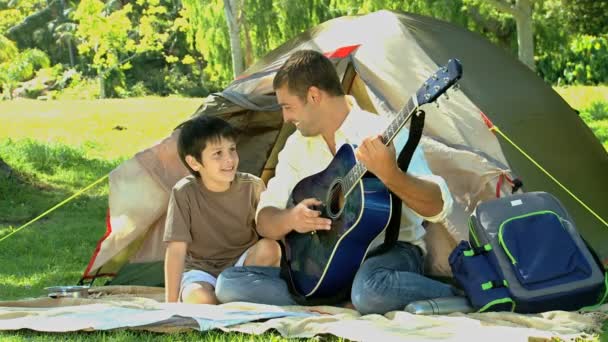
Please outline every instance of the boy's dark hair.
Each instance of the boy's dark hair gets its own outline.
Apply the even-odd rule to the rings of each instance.
[[[177,144],[178,152],[181,160],[188,170],[196,177],[200,177],[200,174],[192,169],[186,162],[186,156],[191,155],[200,163],[202,163],[201,156],[202,152],[210,141],[218,141],[222,138],[236,141],[237,135],[236,129],[228,122],[218,117],[210,116],[198,116],[183,123],[176,128],[181,128]]]
[[[305,102],[308,90],[312,85],[334,96],[344,95],[344,91],[334,66],[328,58],[319,52],[312,50],[300,50],[293,53],[280,68],[276,74],[273,81],[273,87],[275,90],[287,84],[289,92],[297,96]]]

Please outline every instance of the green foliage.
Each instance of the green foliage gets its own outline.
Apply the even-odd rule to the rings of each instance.
[[[24,0],[14,1],[0,0],[0,35],[5,33],[10,28],[18,24],[29,15],[46,6],[47,0]]]
[[[566,85],[576,84],[591,85],[603,84],[608,82],[608,35],[600,36],[577,35],[571,38],[568,45],[563,46],[556,51],[544,51],[541,55],[537,57],[537,63],[540,75],[545,78],[548,82]]]
[[[0,63],[3,63],[8,62],[14,58],[18,54],[18,50],[14,42],[2,35],[0,35]]]
[[[580,112],[580,116],[591,129],[595,135],[605,148],[608,152],[608,102],[601,101],[597,101],[592,103],[589,107],[587,107]]]
[[[401,0],[313,0],[309,1],[289,0],[274,1],[270,0],[243,0],[238,18],[241,26],[241,43],[245,54],[246,66],[252,65],[256,60],[293,37],[327,20],[341,16],[363,14],[383,9],[410,11],[430,15],[465,25],[469,20],[461,14],[462,0],[415,0],[406,2]],[[188,39],[201,54],[205,61],[204,75],[206,87],[213,90],[222,89],[234,78],[231,67],[232,63],[228,31],[222,0],[201,1],[195,0],[184,0],[184,16],[190,24]]]
[[[12,98],[12,92],[18,83],[24,81],[31,79],[37,69],[49,67],[50,61],[47,55],[42,51],[35,49],[27,49],[14,57],[13,59],[0,64],[0,84],[4,93],[8,98]]]
[[[599,35],[605,34],[608,30],[608,1],[594,0],[596,1],[584,0],[562,0],[567,24],[570,30],[578,34]]]
[[[110,95],[125,94],[125,78],[124,71],[132,68],[131,60],[137,56],[146,53],[160,53],[170,35],[166,30],[173,27],[168,21],[163,19],[168,9],[160,4],[160,0],[137,0],[134,4],[128,3],[122,7],[116,1],[105,4],[99,0],[82,0],[72,17],[79,23],[75,34],[80,40],[78,47],[79,53],[90,56],[92,60],[91,64],[100,80],[100,93],[103,97],[108,89]],[[113,77],[110,81],[110,85],[105,85],[106,77]]]
[[[602,120],[608,120],[608,102],[596,101],[598,102],[593,102],[590,106],[581,111],[581,117],[587,122],[597,121]]]
[[[62,64],[74,68],[84,77],[100,77],[97,93],[101,96],[124,97],[151,93],[163,95],[176,94],[203,96],[209,92],[222,89],[233,79],[231,53],[223,0],[144,0],[126,1],[84,0],[80,1],[64,0],[61,6],[45,0],[0,1],[0,30],[19,24],[26,18],[40,17],[38,21],[27,19],[34,28],[20,33],[48,55],[52,64]],[[327,20],[345,15],[360,15],[383,9],[411,12],[442,19],[480,33],[512,54],[517,56],[517,35],[513,18],[497,9],[491,2],[482,0],[238,0],[240,8],[237,14],[245,65],[249,67],[267,53],[299,34]],[[606,82],[606,37],[608,14],[607,1],[567,0],[544,0],[535,2],[533,14],[537,71],[547,82],[561,84],[595,84]],[[0,64],[20,55],[14,43],[0,36]]]
[[[569,84],[589,84],[593,85],[608,82],[608,35],[599,37],[583,35],[572,40],[570,46],[564,72],[564,77]]]
[[[59,100],[87,100],[99,98],[99,85],[97,80],[88,78],[83,78],[82,74],[78,73],[71,69],[71,71],[67,71],[62,76],[60,83],[63,85],[59,87],[58,91],[53,91],[51,98]]]

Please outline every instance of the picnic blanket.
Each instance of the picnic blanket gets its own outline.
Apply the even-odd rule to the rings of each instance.
[[[164,289],[138,286],[107,286],[90,289],[89,298],[53,298],[43,297],[25,300],[0,302],[0,331],[27,329],[46,332],[65,332],[122,329],[131,329],[170,333],[191,330],[205,331],[215,329],[253,334],[262,334],[273,329],[286,338],[306,338],[324,334],[329,334],[355,341],[383,341],[472,340],[496,338],[512,341],[547,340],[557,337],[567,340],[601,333],[601,325],[608,317],[608,303],[590,312],[575,312],[555,311],[538,314],[521,314],[501,312],[463,314],[458,313],[442,316],[420,316],[401,311],[390,312],[385,315],[361,315],[354,310],[327,306],[274,306],[240,302],[217,305],[199,305],[163,303]]]

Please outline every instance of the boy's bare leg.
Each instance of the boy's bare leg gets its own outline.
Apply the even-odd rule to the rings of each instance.
[[[190,304],[220,304],[216,297],[214,288],[211,284],[204,282],[195,282],[185,286],[182,292],[182,302]]]
[[[265,238],[261,238],[256,244],[254,244],[251,248],[248,253],[243,266],[257,266],[278,267],[280,263],[281,252],[280,247],[277,241]]]

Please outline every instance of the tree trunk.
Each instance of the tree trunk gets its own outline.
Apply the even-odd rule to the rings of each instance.
[[[519,59],[531,69],[535,71],[534,52],[534,46],[532,10],[532,2],[529,0],[518,0],[517,4],[518,10],[514,15],[517,27],[518,49],[518,53]]]
[[[73,48],[71,40],[71,36],[67,42],[68,52],[69,52],[70,66],[73,67],[75,66],[75,60],[74,55]]]
[[[532,16],[533,12],[533,5],[536,0],[518,0],[514,3],[508,0],[482,0],[491,4],[500,11],[511,14],[516,22],[518,42],[518,54],[519,60],[535,71],[534,54],[533,25],[533,20]]]
[[[243,55],[240,42],[240,28],[237,19],[240,5],[239,0],[224,0],[224,4],[225,14],[228,26],[232,58],[233,72],[235,79],[243,70]]]
[[[101,72],[98,74],[99,90],[99,98],[101,99],[105,99],[106,95],[105,90],[105,73]]]
[[[244,11],[240,11],[238,23],[243,30],[244,37],[245,41],[245,54],[244,58],[245,64],[245,68],[246,68],[252,65],[254,60],[253,55],[253,50],[252,45],[251,38],[248,27],[248,23],[244,14]]]

